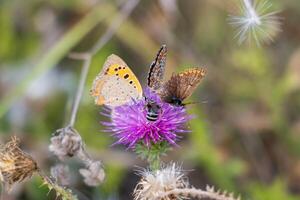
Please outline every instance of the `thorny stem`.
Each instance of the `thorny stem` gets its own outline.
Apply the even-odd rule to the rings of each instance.
[[[62,187],[55,183],[56,182],[52,180],[49,177],[39,170],[38,169],[38,174],[41,178],[43,181],[43,185],[47,185],[50,193],[51,190],[55,190],[56,194],[56,200],[59,197],[64,200],[78,200],[77,196],[74,195],[71,190],[68,189],[64,187]]]
[[[159,151],[155,153],[151,153],[154,155],[150,155],[149,153],[147,160],[150,166],[150,169],[153,171],[159,170],[161,163],[161,159],[160,159],[162,154],[163,154],[165,153]]]
[[[181,189],[174,189],[170,191],[165,192],[156,197],[155,200],[160,200],[170,196],[174,196],[180,195],[188,197],[192,197],[196,199],[204,199],[223,200],[240,200],[240,197],[235,198],[233,195],[234,194],[229,194],[225,193],[223,194],[218,192],[212,191],[205,191],[200,189],[192,188],[185,188]]]
[[[118,16],[116,16],[112,23],[103,35],[87,53],[73,53],[70,57],[84,60],[79,83],[78,88],[73,106],[72,108],[69,126],[73,127],[75,123],[78,110],[82,95],[83,95],[84,86],[86,81],[86,79],[91,61],[92,56],[96,54],[113,36],[122,23],[130,14],[137,5],[138,4],[140,0],[130,0],[123,6]]]
[[[144,160],[148,160],[147,161],[149,164],[151,170],[155,171],[159,169],[161,165],[161,156],[165,155],[168,150],[170,149],[167,143],[165,142],[160,142],[162,143],[153,144],[152,143],[150,147],[143,143],[139,143],[135,148],[135,152]]]
[[[159,169],[160,165],[160,156],[158,155],[156,156],[155,157],[155,158],[151,160],[149,158],[148,160],[150,167],[151,170],[155,171]]]

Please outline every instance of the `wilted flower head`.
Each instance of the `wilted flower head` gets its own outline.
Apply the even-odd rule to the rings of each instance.
[[[68,156],[69,157],[75,156],[82,161],[86,168],[79,169],[80,174],[84,177],[84,181],[87,185],[92,186],[96,186],[103,182],[105,177],[105,173],[101,162],[93,160],[90,155],[86,152],[84,143],[79,133],[71,126],[67,126],[67,127],[57,130],[53,137],[51,139],[51,144],[48,149],[51,151],[62,160]],[[57,165],[51,169],[52,176],[57,180],[58,180],[64,185],[69,184],[70,179],[69,174],[69,170],[67,166],[61,165]]]
[[[100,161],[92,161],[87,168],[84,168],[79,170],[80,174],[84,177],[84,182],[89,186],[97,186],[104,181],[105,177],[105,173],[102,165]]]
[[[187,114],[185,108],[172,105],[161,101],[158,95],[149,89],[145,89],[145,96],[147,97],[140,100],[134,100],[128,104],[116,107],[110,112],[111,122],[101,122],[107,127],[107,131],[114,133],[114,136],[119,140],[115,143],[128,145],[129,149],[135,147],[135,144],[141,141],[143,141],[148,147],[151,143],[155,144],[159,142],[166,141],[171,144],[175,144],[179,137],[178,133],[188,132],[185,128],[185,124],[190,118]],[[160,108],[159,114],[157,120],[151,121],[147,119],[147,103],[150,101],[155,102]]]
[[[272,4],[266,0],[241,0],[240,16],[230,16],[229,20],[230,24],[236,27],[236,33],[235,37],[238,37],[238,41],[240,44],[246,40],[249,39],[249,40],[254,39],[258,45],[262,42],[272,41],[273,39],[280,30],[280,18],[276,15],[279,11],[270,11]]]
[[[166,192],[171,191],[177,189],[185,188],[189,185],[185,176],[181,168],[174,163],[172,163],[160,169],[161,170],[151,171],[146,169],[140,172],[141,178],[136,187],[134,191],[134,200],[146,200],[155,199]],[[167,197],[163,200],[180,199],[180,195],[177,196]]]
[[[79,134],[74,128],[70,127],[68,127],[57,130],[54,135],[51,139],[51,143],[49,146],[49,150],[52,152],[62,160],[66,157],[71,157],[77,154],[81,150],[82,146],[82,140]]]
[[[24,152],[18,147],[19,143],[20,142],[18,138],[14,137],[13,137],[11,141],[10,141],[6,144],[2,146],[0,146],[0,181],[4,183],[4,186],[6,190],[10,190],[12,185],[16,183],[22,182],[24,179],[29,178],[33,175],[33,173],[39,170],[36,161],[29,155]]]

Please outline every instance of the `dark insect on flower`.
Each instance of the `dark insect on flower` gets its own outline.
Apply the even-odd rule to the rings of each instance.
[[[105,115],[111,117],[111,122],[103,122],[109,132],[113,132],[118,139],[117,143],[126,145],[130,148],[134,148],[137,143],[142,142],[147,146],[166,141],[171,144],[175,144],[179,137],[179,133],[189,132],[185,128],[185,124],[191,117],[187,115],[185,108],[182,103],[185,98],[189,97],[198,85],[200,81],[205,74],[204,70],[200,68],[193,68],[172,76],[170,80],[165,83],[163,81],[167,50],[166,45],[163,45],[158,52],[155,61],[151,64],[147,81],[148,88],[144,91],[144,98],[136,98],[126,92],[141,94],[142,89],[131,90],[124,88],[124,91],[118,87],[124,83],[117,78],[118,81],[109,81],[111,85],[116,84],[115,90],[110,87],[105,87],[105,93],[101,89],[103,95],[110,96],[110,101],[117,101],[117,104],[104,103],[107,107]],[[110,63],[117,63],[116,59],[109,58],[104,65],[104,70]],[[126,101],[119,102],[121,90],[126,96]],[[131,77],[134,78],[135,82],[139,83],[136,77],[131,72]],[[128,83],[133,85],[133,80]],[[114,68],[116,72],[120,68]],[[94,91],[98,91],[96,85]],[[124,70],[128,68],[127,65]]]
[[[115,137],[119,140],[115,144],[123,144],[128,145],[129,148],[134,148],[137,143],[143,141],[147,146],[161,142],[166,141],[171,144],[175,145],[180,137],[179,133],[184,133],[188,132],[185,125],[191,118],[186,112],[185,107],[177,107],[170,104],[161,101],[158,95],[151,90],[146,88],[145,95],[148,100],[143,99],[136,101],[134,101],[128,104],[116,107],[112,110],[106,110],[112,112],[108,114],[111,118],[111,122],[102,122],[102,124],[106,126],[108,132],[113,132]],[[147,114],[149,110],[145,109],[151,100],[156,104],[160,106],[161,112],[157,117],[155,121],[149,120]]]
[[[146,107],[147,111],[147,112],[146,116],[147,120],[152,121],[156,121],[158,118],[161,111],[161,106],[156,103],[155,101],[149,100],[146,99],[147,103]]]
[[[200,68],[191,68],[177,74],[173,74],[171,78],[164,84],[162,89],[158,92],[163,101],[177,106],[183,106],[183,100],[192,95],[192,94],[199,84],[202,79],[205,75],[206,73],[204,69]]]
[[[4,186],[6,190],[10,190],[13,184],[21,182],[27,178],[30,178],[33,174],[35,172],[39,170],[39,169],[35,160],[29,155],[24,152],[18,147],[19,143],[19,139],[13,136],[12,140],[3,146],[0,147],[0,179],[4,184]]]

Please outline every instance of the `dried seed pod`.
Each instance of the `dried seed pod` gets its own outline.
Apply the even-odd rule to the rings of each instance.
[[[70,127],[66,127],[58,130],[54,133],[52,138],[51,139],[51,145],[49,146],[49,150],[55,154],[60,160],[64,160],[67,157],[72,157],[78,154],[82,147],[82,140],[79,134],[74,128]]]
[[[20,142],[18,138],[14,137],[12,137],[11,141],[10,141],[6,144],[0,147],[0,179],[4,184],[5,189],[8,191],[10,190],[13,184],[21,182],[27,178],[30,178],[33,174],[35,172],[39,170],[39,169],[35,160],[28,154],[23,151],[18,147],[19,143]]]

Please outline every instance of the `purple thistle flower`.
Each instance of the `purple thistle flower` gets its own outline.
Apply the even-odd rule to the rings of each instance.
[[[186,109],[183,107],[174,106],[168,103],[162,102],[159,96],[148,88],[145,91],[145,98],[138,100],[133,100],[131,103],[113,108],[112,110],[108,109],[105,109],[106,113],[103,114],[106,115],[110,112],[111,122],[102,122],[103,125],[107,127],[106,131],[113,132],[113,135],[119,140],[114,144],[122,144],[126,145],[130,148],[134,148],[137,143],[142,141],[148,146],[161,142],[166,141],[171,144],[176,145],[176,141],[181,137],[177,133],[185,133],[189,131],[185,129],[186,122],[192,118],[186,113]],[[147,104],[150,100],[160,106],[160,111],[158,117],[155,121],[151,121],[147,119]]]

